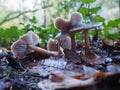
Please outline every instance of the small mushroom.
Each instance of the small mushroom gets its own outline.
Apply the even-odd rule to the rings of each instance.
[[[47,48],[49,51],[58,51],[58,45],[57,47],[58,41],[53,39],[49,39],[48,41]]]
[[[35,46],[36,45],[39,43],[39,38],[34,32],[30,31],[29,32],[21,37],[15,42],[12,44],[11,48],[12,52],[15,57],[20,59],[24,57],[26,55],[32,52],[37,52],[44,55],[49,56],[59,56],[60,54],[60,52],[54,51],[45,50],[45,49]]]
[[[60,45],[60,42],[58,40],[50,39],[48,40],[47,49],[50,51],[58,51],[60,55],[61,53],[62,55],[63,50]]]
[[[47,49],[50,51],[57,51],[61,53],[62,54],[63,53],[63,49],[71,49],[71,39],[69,37],[65,37],[63,38],[62,38],[58,40],[50,39],[48,40]]]
[[[50,39],[48,40],[47,49],[51,51],[58,51],[59,48],[57,44],[60,44],[60,47],[63,49],[71,49],[71,39],[69,37],[66,37],[62,38],[58,40]]]

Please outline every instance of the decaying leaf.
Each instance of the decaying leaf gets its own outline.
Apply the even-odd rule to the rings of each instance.
[[[75,79],[71,77],[67,76],[61,72],[62,73],[58,72],[60,73],[56,72],[58,73],[54,73],[54,75],[51,75],[54,77],[51,77],[56,79],[52,80],[54,79],[48,80],[44,80],[46,81],[40,82],[38,83],[38,87],[41,88],[41,86],[45,88],[44,89],[46,88],[51,89],[57,89],[64,88],[69,89],[70,88],[77,87],[82,86],[80,87],[92,85],[94,82],[94,78],[90,78],[86,80],[81,80]],[[61,82],[60,80],[61,78]]]
[[[86,56],[84,56],[82,57],[84,61],[88,64],[93,65],[104,64],[106,60],[104,56],[100,56],[96,54],[95,54],[94,58],[91,58],[91,59]]]
[[[80,56],[75,53],[71,50],[67,49],[64,49],[65,57],[72,62],[76,63],[77,64],[82,64],[84,62]]]
[[[66,76],[64,73],[60,72],[54,72],[49,80],[45,80],[38,83],[38,87],[44,89],[52,90],[57,89],[66,89],[75,88],[73,89],[77,88],[81,89],[84,88],[84,89],[86,88],[88,90],[102,90],[98,88],[100,87],[98,86],[103,85],[103,90],[113,90],[115,87],[117,90],[120,89],[120,87],[119,87],[115,85],[120,85],[119,81],[120,77],[120,73],[114,73],[108,74],[110,73],[105,73],[99,72],[101,73],[96,73],[93,75],[83,80],[84,79],[80,80],[82,79],[76,79],[72,77]],[[111,86],[108,86],[114,82],[111,82],[112,80],[116,80],[111,88]]]

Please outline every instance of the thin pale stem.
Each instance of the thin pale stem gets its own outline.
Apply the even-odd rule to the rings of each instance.
[[[28,45],[29,49],[30,47],[31,49],[36,51],[37,52],[47,56],[59,56],[60,53],[55,51],[51,51],[38,47],[30,45]]]

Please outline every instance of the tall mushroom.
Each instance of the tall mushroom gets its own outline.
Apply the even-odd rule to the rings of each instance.
[[[69,35],[71,38],[71,47],[72,51],[76,52],[75,51],[75,39],[74,34],[83,30],[84,30],[85,41],[85,51],[88,52],[86,50],[89,50],[89,45],[88,34],[88,30],[91,30],[89,29],[94,28],[101,25],[101,23],[97,23],[87,24],[82,24],[82,15],[80,13],[76,12],[72,13],[72,14],[69,20],[65,20],[61,18],[60,17],[55,20],[55,27],[60,30],[60,32],[56,37],[56,39],[64,38]]]
[[[89,30],[91,30],[91,29],[99,26],[103,24],[99,22],[96,22],[96,23],[91,23],[91,24],[82,24],[72,28],[69,33],[76,33],[79,32],[83,30],[84,33],[84,39],[85,39],[85,55],[89,55],[90,57],[91,51],[90,51]],[[75,41],[73,41],[74,43]],[[74,44],[73,44],[74,45]],[[75,47],[75,46],[74,46]]]
[[[54,51],[45,50],[45,49],[35,46],[36,45],[39,43],[39,38],[34,32],[30,31],[29,32],[21,37],[15,42],[12,44],[11,48],[12,52],[15,57],[20,59],[24,57],[26,55],[32,52],[37,52],[44,55],[49,56],[59,56],[60,54],[60,52]]]

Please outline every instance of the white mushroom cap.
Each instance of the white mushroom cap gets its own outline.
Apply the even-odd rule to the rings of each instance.
[[[12,44],[11,49],[14,56],[14,57],[18,58],[22,58],[27,54],[35,51],[30,49],[29,49],[27,45],[37,45],[39,42],[39,38],[34,32],[30,31],[29,32],[21,37],[15,42]]]
[[[81,13],[75,12],[73,12],[71,16],[71,21],[72,27],[76,26],[82,23],[83,18],[82,17]]]
[[[74,32],[78,32],[84,30],[88,29],[86,30],[90,29],[89,30],[96,27],[101,26],[103,24],[100,22],[96,22],[94,23],[87,24],[83,24],[73,27],[70,31],[70,33]]]

